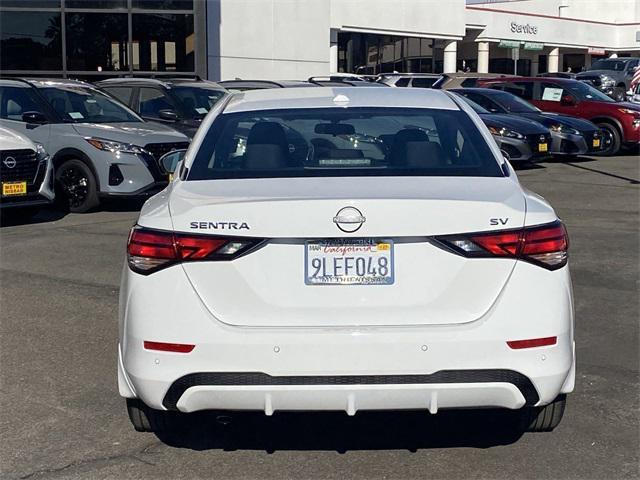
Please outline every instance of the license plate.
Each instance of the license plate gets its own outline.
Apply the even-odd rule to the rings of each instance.
[[[540,152],[547,152],[548,150],[548,144],[546,143],[542,143],[538,145],[539,151]]]
[[[27,194],[27,181],[21,182],[2,182],[2,196],[10,196],[23,195]]]
[[[600,147],[601,141],[600,143],[600,139],[593,139],[593,147],[596,148]]]
[[[390,285],[394,283],[394,257],[393,250],[394,246],[392,240],[364,239],[358,240],[344,240],[310,241],[305,244],[305,284],[310,285]]]

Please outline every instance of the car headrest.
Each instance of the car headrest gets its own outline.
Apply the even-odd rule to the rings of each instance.
[[[258,144],[264,144],[279,145],[288,148],[288,143],[284,129],[278,122],[265,122],[267,121],[254,124],[249,133],[247,140],[247,145]]]

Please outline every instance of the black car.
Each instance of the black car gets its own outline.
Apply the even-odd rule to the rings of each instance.
[[[587,120],[574,117],[547,112],[543,112],[536,107],[515,95],[505,91],[480,88],[471,88],[467,89],[457,89],[453,91],[471,100],[491,113],[509,115],[527,118],[545,126],[550,130],[552,140],[549,151],[553,155],[569,155],[569,156],[599,153],[604,145],[603,136],[598,126]]]
[[[549,157],[549,148],[551,140],[549,129],[537,122],[524,118],[490,112],[467,97],[460,95],[461,99],[471,106],[488,128],[499,147],[508,159],[513,162],[527,162],[538,161]]]
[[[114,78],[95,83],[98,87],[130,107],[146,120],[161,122],[174,128],[191,137],[195,134],[202,120],[208,112],[227,92],[223,87],[213,82],[202,80],[198,78],[166,78],[162,79],[148,78]]]

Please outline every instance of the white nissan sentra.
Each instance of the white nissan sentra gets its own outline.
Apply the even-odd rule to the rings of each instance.
[[[187,151],[168,154],[161,163],[175,177],[166,190],[147,201],[130,235],[120,297],[119,389],[136,430],[159,431],[184,416],[173,412],[257,410],[269,415],[276,411],[342,411],[423,409],[432,413],[451,408],[503,408],[516,412],[501,417],[531,431],[551,431],[560,421],[575,380],[573,309],[566,230],[546,200],[524,189],[478,116],[454,94],[435,90],[352,88],[300,88],[253,91],[228,96],[209,113]]]

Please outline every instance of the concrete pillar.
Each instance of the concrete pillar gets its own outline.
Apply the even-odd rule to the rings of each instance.
[[[336,73],[338,70],[338,31],[333,29],[330,32],[330,38],[329,69],[330,73]]]
[[[477,72],[479,73],[489,73],[489,42],[478,42],[478,49]]]
[[[548,56],[548,67],[547,71],[550,73],[555,73],[559,71],[559,56],[560,58],[559,48],[556,47],[551,50]]]
[[[535,53],[532,55],[531,68],[531,76],[536,76],[539,72],[539,54]]]
[[[338,71],[338,44],[336,43],[330,45],[330,58],[329,65],[330,73],[334,73]]]
[[[457,70],[456,66],[457,60],[457,41],[447,41],[444,48],[443,69],[443,73],[455,73]]]

